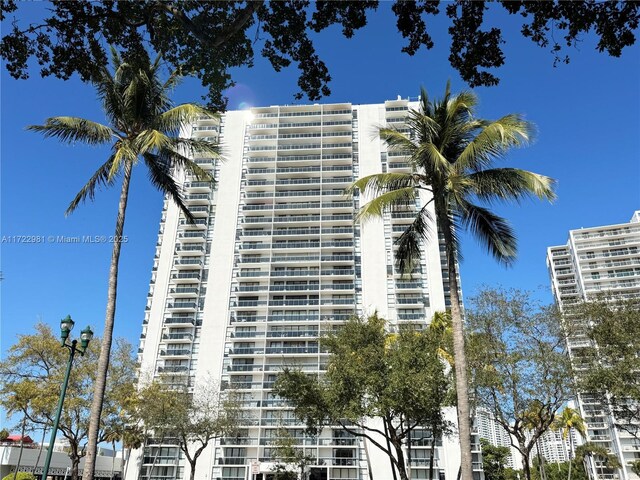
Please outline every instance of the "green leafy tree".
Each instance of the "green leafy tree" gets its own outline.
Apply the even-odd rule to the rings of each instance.
[[[195,480],[196,465],[198,459],[202,453],[213,440],[226,436],[232,436],[237,430],[240,414],[238,402],[233,395],[226,393],[221,393],[217,385],[209,379],[196,384],[193,392],[183,390],[178,392],[178,401],[182,408],[177,409],[172,420],[172,426],[179,440],[179,446],[190,465],[190,480]]]
[[[33,428],[43,428],[52,425],[68,360],[68,351],[60,346],[60,341],[48,326],[39,322],[33,335],[21,335],[15,345],[10,347],[7,356],[0,364],[0,405],[8,411],[19,411]],[[71,479],[77,480],[80,460],[85,454],[84,446],[86,442],[92,399],[91,387],[95,381],[101,340],[94,338],[84,356],[75,358],[69,381],[69,385],[60,420],[59,432],[69,443],[69,457],[71,461]],[[136,364],[132,357],[131,345],[119,340],[109,370],[110,381],[104,397],[104,413],[99,428],[99,441],[105,441],[105,435],[111,430],[111,422],[116,418],[123,400],[121,392],[133,386]]]
[[[183,385],[170,385],[156,379],[141,388],[131,414],[133,418],[138,419],[143,427],[143,452],[144,459],[140,464],[140,468],[138,478],[145,478],[145,473],[143,469],[143,464],[149,463],[147,454],[152,456],[151,466],[146,468],[146,479],[152,478],[162,444],[169,438],[175,438],[175,420],[178,416],[182,416],[186,406],[182,401],[183,395],[187,393],[187,387]]]
[[[587,460],[594,465],[598,475],[602,477],[605,473],[609,473],[618,469],[621,468],[621,464],[617,456],[613,454],[605,447],[599,444],[592,442],[586,442],[576,448],[576,460],[580,462],[584,465],[586,472]]]
[[[542,476],[541,465],[538,458],[534,458],[532,462],[532,467],[531,472],[533,480],[541,480],[544,478],[547,480],[567,480],[570,468],[572,472],[572,478],[575,480],[589,480],[589,477],[586,472],[582,461],[577,461],[575,458],[570,461],[557,463],[550,467],[547,467],[544,472],[544,477]]]
[[[234,395],[220,391],[215,383],[210,379],[200,380],[193,388],[185,384],[167,383],[160,377],[150,382],[137,393],[137,398],[129,404],[126,424],[130,427],[129,434],[139,432],[142,426],[143,437],[149,453],[153,453],[153,463],[146,473],[147,478],[152,478],[159,450],[155,445],[161,445],[168,439],[176,439],[178,447],[182,451],[190,466],[190,479],[195,480],[197,460],[213,439],[236,434],[240,413],[239,405]],[[127,441],[127,433],[123,437]]]
[[[638,476],[640,476],[640,460],[636,460],[634,461],[629,463],[630,468],[632,472],[636,474]]]
[[[486,480],[507,480],[506,466],[510,455],[510,450],[508,447],[496,446],[492,445],[485,439],[481,438],[480,441],[482,453],[482,462],[484,474]]]
[[[307,467],[315,463],[317,460],[314,456],[305,452],[304,448],[298,447],[295,438],[289,434],[286,429],[280,428],[277,432],[277,438],[273,448],[272,458],[277,462],[273,470],[277,480],[289,480],[289,478],[304,480],[307,478],[306,473]],[[287,465],[294,465],[300,473],[299,477],[293,472],[287,469]]]
[[[419,110],[409,110],[406,124],[410,133],[391,128],[381,128],[379,134],[390,150],[406,154],[412,173],[386,173],[367,176],[357,181],[350,187],[350,191],[358,190],[371,200],[363,206],[358,216],[360,222],[380,217],[387,211],[413,211],[416,199],[428,194],[429,200],[416,214],[415,219],[397,241],[396,260],[400,271],[411,272],[419,260],[424,240],[438,234],[430,228],[436,220],[438,231],[444,236],[450,293],[453,343],[463,480],[472,480],[470,412],[462,314],[458,278],[458,262],[461,257],[459,232],[469,230],[498,261],[509,265],[516,259],[516,237],[508,222],[477,203],[520,201],[531,196],[553,200],[553,179],[515,168],[492,168],[495,161],[503,159],[510,149],[527,144],[532,126],[518,115],[507,115],[494,122],[475,118],[474,111],[479,99],[469,91],[452,97],[448,84],[442,100],[431,100],[422,88]]]
[[[336,332],[321,339],[321,344],[330,354],[326,374],[322,377],[310,376],[298,370],[286,368],[280,373],[274,387],[274,392],[292,405],[296,416],[306,422],[309,431],[314,434],[326,426],[337,426],[354,436],[364,437],[389,457],[392,467],[398,471],[401,480],[408,480],[404,449],[410,440],[411,434],[417,427],[432,428],[438,423],[436,431],[447,432],[450,427],[443,417],[442,408],[449,398],[450,380],[445,363],[438,357],[443,338],[428,329],[421,331],[403,329],[397,334],[387,333],[384,320],[375,314],[366,319],[352,318]],[[366,419],[378,420],[385,428],[379,428]],[[378,438],[387,439],[387,444],[379,442]]]
[[[553,426],[559,409],[573,396],[570,362],[563,349],[564,341],[560,314],[555,308],[542,305],[532,299],[532,293],[515,290],[484,289],[470,300],[467,315],[469,340],[467,345],[470,359],[472,384],[478,405],[489,410],[503,429],[516,439],[515,447],[522,456],[524,477],[528,480],[532,479],[530,464],[531,453],[539,438]]]
[[[314,48],[313,35],[335,25],[347,39],[367,24],[368,18],[379,6],[378,0],[330,2],[263,1],[215,2],[204,0],[187,2],[143,0],[51,2],[41,20],[29,23],[19,14],[22,3],[15,0],[3,0],[0,19],[13,23],[4,27],[0,51],[10,74],[16,78],[28,78],[29,59],[37,59],[42,76],[54,75],[65,80],[77,72],[84,81],[92,78],[97,68],[106,63],[105,43],[128,50],[131,55],[144,56],[147,49],[162,52],[172,67],[196,75],[207,89],[210,105],[223,106],[225,102],[221,92],[233,84],[230,70],[241,65],[253,65],[256,47],[277,72],[293,63],[300,69],[299,87],[312,101],[329,93],[330,72]],[[610,1],[606,2],[518,2],[503,0],[494,3],[467,0],[414,2],[396,0],[392,6],[398,32],[407,40],[402,52],[412,56],[422,48],[431,49],[435,43],[429,28],[436,18],[449,22],[451,65],[470,86],[495,85],[500,79],[490,70],[504,65],[502,24],[494,24],[500,15],[484,15],[488,9],[503,9],[521,24],[519,30],[535,44],[550,51],[555,63],[570,61],[563,49],[576,46],[589,31],[597,38],[596,50],[619,57],[624,48],[635,43],[639,7],[637,2]]]
[[[578,305],[566,311],[565,323],[568,327],[575,323],[593,342],[590,346],[580,349],[573,349],[574,356],[588,366],[583,369],[576,369],[580,390],[596,397],[604,404],[609,404],[613,411],[617,427],[627,431],[640,440],[640,374],[640,355],[640,299],[619,299],[603,296]]]
[[[148,60],[136,64],[126,62],[112,49],[113,72],[104,66],[91,78],[110,124],[109,126],[85,119],[73,117],[55,117],[47,119],[44,125],[35,125],[28,128],[49,137],[55,137],[66,143],[82,142],[92,145],[112,144],[112,153],[75,197],[66,211],[72,213],[82,201],[94,198],[97,186],[114,186],[120,175],[122,180],[109,274],[106,311],[102,347],[94,389],[85,466],[83,478],[89,480],[93,478],[99,426],[107,377],[115,318],[119,263],[129,191],[133,168],[140,160],[147,166],[152,184],[171,198],[180,208],[189,221],[194,220],[182,200],[181,190],[174,176],[174,168],[185,170],[204,180],[214,180],[189,158],[196,154],[218,157],[217,146],[208,141],[177,137],[181,125],[193,121],[200,116],[210,116],[207,110],[193,103],[174,106],[168,95],[180,80],[180,75],[174,72],[163,82],[160,77],[160,56],[152,63]]]
[[[17,480],[36,480],[35,476],[32,473],[28,472],[18,472],[16,476],[12,473],[4,477],[2,480],[14,480],[14,478]]]
[[[10,434],[8,430],[5,428],[4,428],[0,430],[0,442],[2,442],[6,440]]]
[[[584,421],[577,410],[569,407],[565,407],[560,414],[554,421],[551,428],[562,432],[562,437],[564,440],[569,439],[569,449],[568,456],[569,460],[568,465],[568,473],[567,480],[571,480],[572,468],[572,459],[574,451],[573,438],[572,432],[575,430],[584,438],[586,434],[586,427]]]

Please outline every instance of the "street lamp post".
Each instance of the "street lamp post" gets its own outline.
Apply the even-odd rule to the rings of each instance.
[[[60,419],[74,357],[77,351],[82,356],[83,356],[93,336],[93,331],[88,327],[81,331],[80,340],[80,344],[78,347],[78,340],[72,340],[71,343],[67,343],[70,332],[73,328],[75,323],[69,315],[60,322],[62,346],[69,349],[70,353],[65,376],[60,395],[57,410],[52,429],[46,459],[43,470],[41,480],[46,480],[47,478],[55,441]]]

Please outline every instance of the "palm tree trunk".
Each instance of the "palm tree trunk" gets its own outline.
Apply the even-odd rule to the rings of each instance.
[[[108,369],[110,357],[116,308],[117,287],[119,260],[121,248],[121,240],[123,233],[132,169],[131,161],[126,161],[124,168],[124,175],[121,192],[115,229],[111,261],[109,273],[107,302],[104,328],[92,402],[88,434],[87,452],[82,480],[93,480],[97,450],[98,436]]]
[[[569,430],[569,447],[568,458],[569,462],[568,471],[568,480],[571,480],[572,466],[572,454],[573,448],[572,433],[570,428]]]
[[[451,230],[452,226],[447,213],[444,212],[437,216],[440,221],[440,226],[444,236],[448,266],[452,327],[454,361],[456,385],[458,426],[461,458],[461,480],[473,480],[473,473],[471,447],[471,430],[470,421],[471,417],[468,391],[467,364],[464,342],[464,330],[462,313],[459,294],[459,287],[457,277],[457,260]]]

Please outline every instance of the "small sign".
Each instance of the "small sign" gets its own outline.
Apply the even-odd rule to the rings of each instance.
[[[251,464],[251,473],[255,475],[259,474],[260,472],[260,462],[254,461]]]

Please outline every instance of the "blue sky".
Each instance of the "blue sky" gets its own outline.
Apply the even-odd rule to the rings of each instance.
[[[572,63],[554,68],[552,55],[520,36],[517,18],[493,12],[509,44],[505,45],[506,65],[496,72],[502,80],[499,86],[476,89],[481,101],[479,116],[493,119],[508,113],[521,113],[538,126],[535,144],[514,152],[507,163],[558,179],[558,200],[552,205],[534,201],[511,207],[499,206],[495,209],[510,219],[519,236],[519,260],[508,270],[495,263],[467,236],[463,241],[462,286],[467,298],[483,283],[530,289],[549,286],[544,257],[548,246],[566,243],[569,229],[628,221],[634,210],[640,208],[640,47],[627,48],[619,60],[596,52],[591,36],[569,51]],[[4,238],[19,235],[48,237],[113,234],[119,188],[98,192],[95,202],[82,205],[72,216],[64,217],[67,204],[106,157],[106,149],[62,145],[24,130],[26,125],[43,123],[48,116],[69,115],[104,120],[92,88],[76,80],[40,79],[35,68],[29,81],[12,80],[3,68],[1,75],[1,234]],[[3,353],[21,333],[32,333],[34,323],[41,320],[56,328],[60,319],[71,313],[79,330],[90,323],[98,335],[102,332],[111,244],[4,243],[2,247],[1,337]],[[379,11],[370,18],[369,25],[350,40],[341,37],[336,27],[315,36],[319,55],[326,61],[332,76],[332,95],[322,102],[378,103],[398,96],[417,96],[423,84],[433,97],[441,94],[448,79],[456,92],[467,87],[448,63],[448,24],[440,20],[429,23],[437,48],[410,57],[400,52],[403,42],[395,27],[389,3],[382,2]],[[115,334],[136,343],[141,329],[163,198],[148,184],[144,167],[135,169],[125,231],[128,238],[121,257],[118,301]],[[294,67],[277,74],[259,57],[254,68],[234,71],[238,85],[229,91],[230,108],[293,103],[298,73]],[[199,100],[204,91],[196,81],[189,80],[174,93],[176,102]],[[37,15],[45,5],[32,2],[23,15]],[[546,301],[552,301],[549,291],[542,289],[539,295]]]

